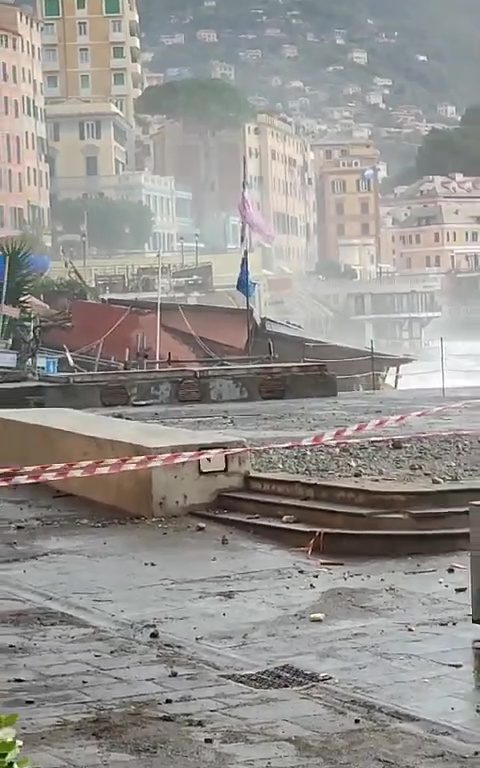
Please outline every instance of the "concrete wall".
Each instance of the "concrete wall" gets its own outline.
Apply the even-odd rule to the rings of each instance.
[[[210,403],[280,399],[310,398],[336,396],[337,388],[335,377],[328,374],[323,364],[299,364],[288,364],[229,366],[210,368],[168,369],[161,371],[134,371],[111,373],[64,375],[47,377],[35,387],[31,382],[0,388],[0,409],[14,405],[54,408],[60,407],[81,409],[128,405],[137,402],[154,402],[159,404]],[[12,400],[17,395],[18,401]]]
[[[65,409],[33,409],[25,411],[4,410],[0,416],[0,463],[2,467],[21,466],[147,455],[207,448],[244,445],[243,441],[236,441],[216,433],[172,429],[154,425],[120,421],[106,417]],[[186,464],[113,474],[51,482],[52,487],[125,511],[128,515],[154,517],[185,513],[191,509],[206,506],[222,490],[242,487],[245,473],[249,470],[249,454],[240,454],[211,465],[203,473],[198,461]]]

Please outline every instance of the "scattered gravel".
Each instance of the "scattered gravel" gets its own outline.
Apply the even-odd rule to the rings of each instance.
[[[375,481],[395,481],[440,484],[447,482],[480,480],[480,440],[474,437],[432,437],[425,439],[398,440],[394,439],[385,442],[341,444],[293,450],[272,449],[252,456],[253,470],[261,472],[280,472],[303,475],[315,478],[362,478]]]

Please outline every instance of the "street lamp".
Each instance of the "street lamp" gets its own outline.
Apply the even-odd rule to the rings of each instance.
[[[184,245],[185,241],[183,236],[181,237],[180,238],[181,260],[181,264],[183,268],[185,265],[185,256]]]
[[[199,233],[195,231],[195,266],[198,267],[199,265]]]
[[[88,242],[88,220],[87,211],[85,208],[84,213],[83,223],[81,229],[81,233],[80,237],[81,241],[82,259],[84,275],[86,279],[86,274],[88,254],[89,243]]]
[[[156,345],[155,350],[156,368],[159,369],[159,365],[161,350],[161,304],[162,282],[162,263],[160,250],[159,249],[156,255],[157,259],[157,291],[156,314]]]

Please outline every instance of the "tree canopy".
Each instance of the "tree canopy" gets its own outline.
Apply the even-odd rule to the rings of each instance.
[[[89,245],[100,250],[141,250],[151,237],[152,229],[152,214],[149,208],[140,202],[124,200],[114,200],[107,198],[89,198],[85,199],[69,199],[58,201],[52,209],[54,225],[60,226],[65,235],[81,235],[86,215]]]
[[[159,86],[150,86],[141,94],[136,103],[137,114],[162,115],[187,123],[187,124],[212,130],[238,126],[252,117],[252,109],[249,103],[240,90],[231,84],[219,79],[192,79],[171,81]]]
[[[416,171],[419,177],[427,175],[447,175],[455,172],[462,173],[467,176],[480,176],[480,106],[474,106],[467,109],[458,127],[451,129],[433,129],[425,138],[417,153]]]

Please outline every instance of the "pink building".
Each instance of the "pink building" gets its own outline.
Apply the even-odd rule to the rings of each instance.
[[[48,168],[41,54],[41,25],[39,21],[7,0],[0,0],[0,237],[30,231],[39,235],[49,229],[49,172]]]

